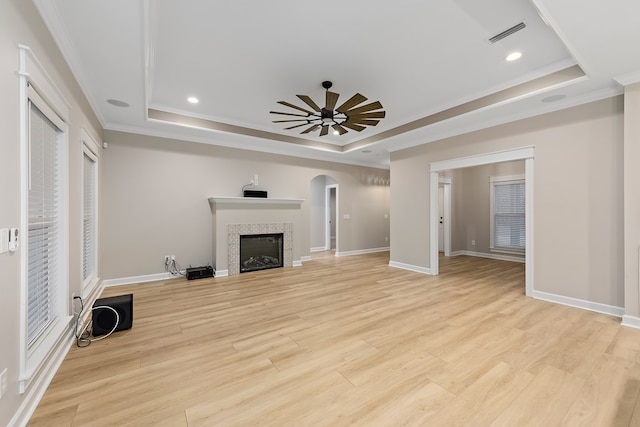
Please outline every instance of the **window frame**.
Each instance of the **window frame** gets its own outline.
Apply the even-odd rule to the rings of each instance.
[[[490,252],[518,255],[524,255],[526,251],[526,240],[523,248],[507,246],[496,246],[495,241],[495,190],[496,186],[504,185],[521,184],[525,184],[525,207],[522,214],[525,230],[525,237],[526,235],[526,183],[524,174],[512,174],[514,175],[489,176],[490,190],[490,246],[489,248]]]
[[[28,46],[20,45],[19,50],[20,136],[20,155],[21,161],[20,184],[21,188],[20,225],[24,235],[20,247],[21,276],[20,280],[19,371],[18,375],[19,393],[25,393],[31,384],[47,369],[57,362],[58,352],[54,357],[54,352],[71,332],[70,326],[72,318],[69,314],[69,270],[68,266],[69,240],[68,150],[69,144],[69,105],[49,75]],[[30,108],[31,103],[60,130],[56,138],[58,178],[56,190],[60,205],[57,238],[59,256],[57,260],[56,295],[52,302],[52,320],[48,327],[39,334],[33,345],[29,345],[27,328],[28,316],[29,215],[30,151]]]
[[[85,128],[81,126],[82,154],[82,200],[81,225],[82,247],[80,264],[82,283],[81,293],[83,298],[88,298],[95,289],[100,280],[98,274],[98,247],[99,205],[98,195],[99,193],[99,151],[97,142]],[[85,240],[85,209],[86,195],[85,156],[89,158],[93,163],[94,172],[93,189],[93,228],[94,234],[91,246],[93,261],[93,270],[92,274],[86,277],[84,276],[86,257],[85,250],[87,246]]]

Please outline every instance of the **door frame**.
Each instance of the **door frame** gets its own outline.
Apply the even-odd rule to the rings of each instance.
[[[331,189],[335,189],[335,216],[336,238],[336,252],[338,252],[339,238],[339,223],[338,219],[339,205],[339,200],[338,196],[339,186],[338,184],[330,184],[325,186],[325,250],[331,250],[331,226],[330,222],[331,218],[331,205],[330,201],[331,195]]]
[[[452,182],[451,178],[439,177],[438,180],[438,188],[442,187],[444,189],[443,208],[443,216],[444,228],[443,232],[444,240],[444,256],[451,256],[451,186]]]
[[[435,162],[429,164],[430,180],[429,190],[430,196],[430,261],[429,275],[438,275],[439,264],[438,255],[438,195],[439,173],[446,170],[463,168],[519,160],[525,160],[525,185],[526,215],[525,224],[526,228],[525,279],[525,296],[533,296],[534,288],[534,160],[534,146],[529,146],[515,149]]]

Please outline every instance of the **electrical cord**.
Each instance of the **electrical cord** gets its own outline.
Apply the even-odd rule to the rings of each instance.
[[[111,330],[106,334],[100,337],[92,339],[88,337],[92,334],[88,330],[90,325],[92,327],[92,321],[88,321],[84,326],[80,332],[79,329],[80,318],[84,315],[84,303],[81,297],[77,296],[73,299],[80,299],[81,309],[76,318],[75,329],[76,345],[81,348],[89,346],[92,342],[104,339],[111,335],[117,328],[120,322],[120,316],[115,308],[108,306],[98,306],[92,307],[91,312],[100,309],[110,309],[115,315],[115,323]]]
[[[175,259],[172,259],[169,264],[169,265],[165,267],[168,272],[169,272],[174,276],[186,277],[187,276],[183,273],[181,271],[180,265],[177,263]]]

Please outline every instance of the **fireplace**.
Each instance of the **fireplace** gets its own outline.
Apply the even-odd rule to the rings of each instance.
[[[240,235],[240,248],[239,269],[240,273],[274,268],[283,267],[283,251],[284,233],[272,233],[270,234],[260,234]]]
[[[283,234],[282,257],[282,267],[287,268],[301,265],[300,255],[302,234],[301,230],[301,209],[302,199],[245,198],[233,197],[214,197],[209,199],[212,211],[213,225],[213,258],[215,263],[216,277],[236,275],[240,273],[240,237],[248,235],[273,234]]]

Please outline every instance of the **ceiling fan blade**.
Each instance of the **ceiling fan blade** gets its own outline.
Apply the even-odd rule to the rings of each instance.
[[[309,96],[305,95],[297,95],[298,97],[299,98],[314,110],[317,112],[321,112],[321,109]]]
[[[371,111],[374,110],[383,108],[382,104],[378,101],[372,103],[346,111],[345,112],[348,116],[355,115],[353,114],[358,114]]]
[[[320,133],[320,136],[324,136],[327,135],[329,129],[329,125],[324,125],[326,126],[322,126]]]
[[[351,119],[350,117],[349,122],[351,123],[363,125],[368,126],[376,126],[379,122],[379,120],[367,119]]]
[[[308,113],[309,115],[313,114],[313,112],[303,108],[297,106],[292,104],[285,101],[278,101],[279,104],[283,105]]]
[[[301,134],[305,134],[313,131],[317,129],[320,125],[319,124],[315,124],[313,125],[301,132]]]
[[[288,130],[296,128],[307,125],[309,123],[302,123],[300,124],[294,125],[289,127],[283,128],[286,130]]]
[[[374,112],[369,112],[357,114],[349,114],[349,118],[356,119],[356,118],[377,119],[385,118],[386,114],[385,111],[372,111]]]
[[[350,121],[348,120],[344,122],[341,125],[348,128],[359,132],[365,129],[365,127],[354,123],[350,123]]]
[[[345,128],[338,124],[335,124],[331,127],[339,133],[339,135],[342,135],[348,132]]]
[[[276,120],[272,122],[275,123],[279,123],[296,122],[303,122],[308,123],[309,121],[305,119],[292,119],[288,120]]]
[[[333,92],[327,91],[326,94],[325,108],[328,110],[334,110],[339,97],[339,94]]]
[[[301,117],[309,117],[309,114],[303,114],[289,113],[273,111],[270,111],[271,114],[275,114],[292,116]]]
[[[344,113],[351,108],[367,100],[367,98],[362,95],[358,93],[357,93],[349,99],[344,103],[342,105],[335,109],[336,111]]]

